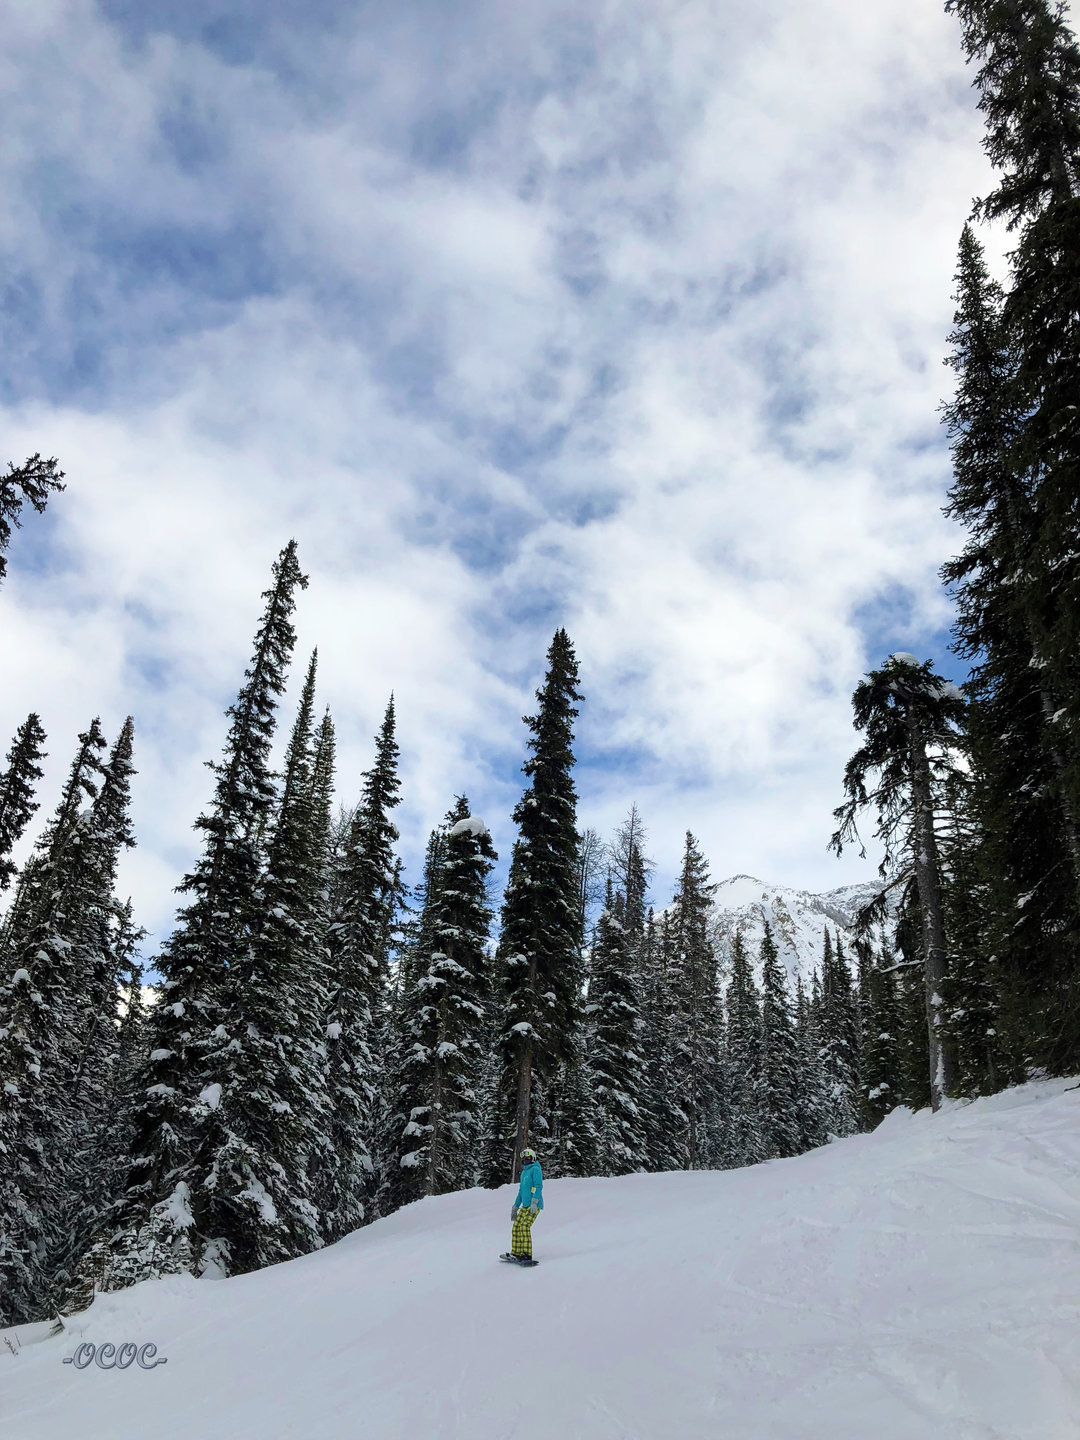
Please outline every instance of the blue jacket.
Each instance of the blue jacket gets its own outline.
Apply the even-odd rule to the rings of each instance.
[[[542,1172],[538,1161],[531,1161],[523,1169],[521,1174],[518,1194],[514,1203],[514,1210],[519,1206],[529,1207],[535,1200],[538,1209],[542,1209],[544,1204],[542,1193]]]

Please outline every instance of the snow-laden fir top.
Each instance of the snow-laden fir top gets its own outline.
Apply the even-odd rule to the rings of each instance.
[[[446,833],[451,837],[464,833],[469,833],[478,837],[489,833],[488,827],[481,817],[469,815],[457,822]]]

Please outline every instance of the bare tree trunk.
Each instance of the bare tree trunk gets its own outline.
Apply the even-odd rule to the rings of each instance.
[[[930,769],[924,737],[919,733],[914,717],[909,716],[908,723],[911,742],[911,780],[915,811],[915,874],[922,920],[929,1061],[932,1109],[937,1111],[954,1086],[954,1064],[943,1023],[946,953],[942,906],[940,864],[936,839]]]

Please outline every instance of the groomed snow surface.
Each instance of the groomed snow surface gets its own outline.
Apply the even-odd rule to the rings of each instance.
[[[800,1158],[734,1171],[549,1182],[534,1239],[541,1266],[530,1271],[497,1262],[509,1239],[510,1190],[469,1192],[417,1203],[317,1255],[229,1281],[161,1280],[101,1298],[54,1339],[45,1326],[21,1327],[18,1357],[0,1343],[0,1434],[7,1440],[576,1440],[1030,1440],[1077,1440],[1080,1426],[1080,1091],[1058,1081],[1037,1083],[938,1115],[895,1113],[873,1135],[849,1139]],[[169,1362],[153,1370],[79,1371],[61,1362],[80,1340],[154,1342]]]

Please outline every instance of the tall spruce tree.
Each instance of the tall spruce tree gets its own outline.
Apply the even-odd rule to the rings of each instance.
[[[691,831],[686,833],[681,871],[672,905],[673,975],[674,1010],[672,1068],[677,1105],[685,1117],[684,1149],[687,1169],[713,1168],[720,1149],[723,1125],[721,1059],[722,1014],[717,986],[717,963],[708,925],[714,885],[709,882],[708,866]]]
[[[968,684],[971,832],[955,850],[958,879],[944,899],[959,951],[948,994],[961,1088],[971,1093],[1023,1075],[1023,1062],[1035,1057],[1056,1025],[1071,972],[1066,940],[1075,908],[1072,880],[1072,818],[1060,781],[1065,762],[1031,588],[1022,581],[1034,566],[1035,523],[1032,491],[1016,461],[1013,444],[1021,417],[1014,381],[1019,360],[1003,314],[1004,294],[989,275],[981,246],[968,226],[961,237],[951,364],[957,373],[957,392],[945,410],[952,446],[954,477],[948,512],[969,528],[962,553],[942,570],[957,600],[956,649],[973,664]]]
[[[816,1016],[821,1074],[824,1086],[825,1122],[829,1134],[845,1137],[856,1132],[860,1125],[858,1024],[857,1001],[851,972],[837,932],[835,945],[826,927]]]
[[[731,944],[730,973],[726,995],[726,1026],[724,1062],[729,1111],[722,1157],[725,1168],[744,1166],[766,1158],[766,1143],[761,1104],[761,1056],[762,1034],[761,1001],[741,931],[737,931]]]
[[[376,738],[375,764],[364,776],[360,800],[351,819],[337,884],[338,908],[329,932],[329,999],[325,1029],[327,1050],[326,1088],[329,1107],[332,1164],[320,1172],[317,1195],[326,1241],[335,1241],[372,1217],[379,1184],[376,1140],[385,1127],[383,1084],[386,1059],[391,929],[403,894],[394,847],[399,836],[390,814],[400,801],[395,706],[391,696]]]
[[[794,1021],[790,1005],[786,970],[780,959],[770,925],[766,920],[760,951],[762,980],[761,1001],[760,1099],[762,1132],[766,1154],[770,1157],[791,1157],[802,1149],[799,1116],[799,1060]]]
[[[119,849],[130,842],[127,814],[131,727],[128,721],[107,767],[101,761],[105,741],[96,718],[83,734],[56,812],[24,869],[0,939],[5,973],[11,976],[0,991],[0,1151],[6,1159],[0,1174],[0,1300],[12,1322],[48,1313],[55,1300],[53,1277],[65,1247],[72,1194],[86,1148],[95,1095],[110,1046],[115,1005],[115,965],[110,963],[110,932],[115,918],[114,879]]]
[[[39,805],[34,798],[35,786],[44,774],[38,762],[45,756],[43,745],[46,737],[37,714],[31,713],[17,731],[7,757],[7,768],[0,776],[0,893],[7,888],[17,871],[11,853]]]
[[[312,655],[286,754],[281,799],[269,830],[265,867],[247,939],[230,967],[228,1076],[216,1108],[224,1139],[214,1161],[213,1231],[227,1242],[230,1273],[242,1273],[308,1252],[321,1244],[319,1218],[310,1193],[308,1154],[326,1119],[323,1075],[311,1022],[325,1007],[326,987],[317,912],[326,838],[318,829],[313,781],[316,656]]]
[[[800,1153],[824,1144],[828,1138],[826,1087],[821,1061],[821,1045],[818,1024],[818,1013],[820,1009],[820,982],[816,971],[813,976],[811,995],[807,994],[800,975],[796,976],[795,1015],[795,1037],[799,1082],[797,1094],[797,1112]]]
[[[596,1106],[600,1174],[623,1175],[647,1168],[644,1090],[645,1069],[642,1051],[642,1026],[636,965],[627,920],[626,903],[622,891],[613,891],[609,883],[606,906],[598,921],[592,955],[588,1010],[590,1022],[590,1079]]]
[[[311,903],[310,920],[314,949],[315,977],[303,1029],[304,1042],[309,1046],[314,1069],[311,1080],[316,1101],[310,1113],[319,1115],[304,1137],[305,1160],[310,1192],[318,1211],[318,1177],[327,1174],[334,1164],[330,1124],[331,1106],[327,1085],[328,1059],[327,1015],[330,1001],[331,983],[328,940],[335,907],[335,892],[338,855],[335,846],[334,802],[336,773],[336,729],[331,715],[327,709],[315,733],[310,782],[310,822],[316,850],[313,868],[315,888]],[[326,1235],[320,1214],[320,1233]]]
[[[530,729],[529,757],[522,767],[529,783],[512,816],[520,832],[513,849],[502,913],[502,929],[497,955],[502,1021],[498,1042],[501,1064],[485,1167],[486,1183],[496,1186],[518,1175],[520,1150],[531,1140],[537,1144],[550,1129],[549,1120],[537,1103],[545,1092],[553,1110],[559,1102],[552,1092],[557,1086],[571,1106],[562,1134],[571,1141],[581,1089],[582,1040],[581,945],[577,857],[576,794],[573,782],[573,722],[578,712],[578,666],[568,635],[558,629],[547,653],[547,674],[537,694],[538,711],[524,721]]]
[[[413,960],[397,1077],[397,1202],[453,1191],[473,1184],[480,1136],[479,1094],[485,1050],[489,986],[487,945],[492,917],[487,901],[487,879],[497,858],[485,822],[471,814],[467,798],[460,796],[446,817],[440,844],[429,844],[425,903],[420,929],[422,939]]]
[[[674,948],[670,922],[666,911],[658,921],[649,909],[640,954],[640,970],[642,989],[642,1045],[644,1069],[644,1097],[647,1170],[665,1171],[683,1168],[685,1160],[681,1142],[686,1126],[686,1117],[678,1105],[673,1071],[674,987]]]
[[[114,947],[117,974],[121,977],[119,1013],[100,1111],[100,1120],[90,1149],[84,1191],[73,1197],[79,1227],[67,1227],[68,1254],[62,1257],[53,1289],[61,1314],[87,1309],[108,1270],[111,1206],[123,1189],[132,1136],[131,1123],[137,1100],[145,1008],[142,991],[143,968],[138,957],[138,947],[146,933],[135,923],[130,900],[118,908]]]
[[[923,932],[925,995],[932,1102],[935,1110],[953,1088],[954,1063],[946,1024],[947,946],[936,816],[943,780],[955,767],[955,759],[962,746],[965,703],[960,692],[935,674],[930,660],[921,664],[914,657],[902,653],[891,656],[880,670],[872,671],[853,693],[855,726],[867,739],[847,764],[843,781],[848,800],[833,813],[839,823],[830,843],[839,856],[845,843],[857,838],[857,816],[871,805],[877,812],[876,834],[886,850],[880,873],[913,876],[918,893]],[[867,778],[876,775],[874,790],[867,791]]]
[[[234,1062],[243,1037],[230,1031],[237,1021],[233,967],[245,959],[257,931],[266,833],[277,795],[269,758],[278,707],[296,638],[292,622],[296,590],[308,584],[299,567],[295,542],[289,542],[277,558],[242,689],[226,713],[231,723],[222,761],[210,765],[216,781],[212,803],[195,823],[203,838],[203,854],[178,889],[189,900],[178,916],[177,927],[154,964],[162,976],[159,1002],[149,1009],[126,1188],[114,1210],[103,1288],[116,1288],[142,1278],[191,1268],[200,1273],[229,1273],[232,1267],[230,1218],[217,1193],[218,1163],[230,1144],[220,1101],[234,1078]]]
[[[63,905],[57,907],[56,924],[62,911],[68,945],[67,960],[78,980],[62,1051],[63,1096],[67,1111],[64,1197],[57,1242],[49,1255],[49,1297],[54,1308],[69,1302],[76,1267],[99,1218],[115,1178],[108,1141],[117,1121],[114,1112],[120,1051],[119,1004],[120,985],[131,975],[135,949],[143,935],[132,920],[130,902],[121,903],[115,892],[121,852],[135,846],[130,817],[134,724],[128,716],[101,771],[100,789],[90,808],[80,816],[81,842],[70,858]]]

